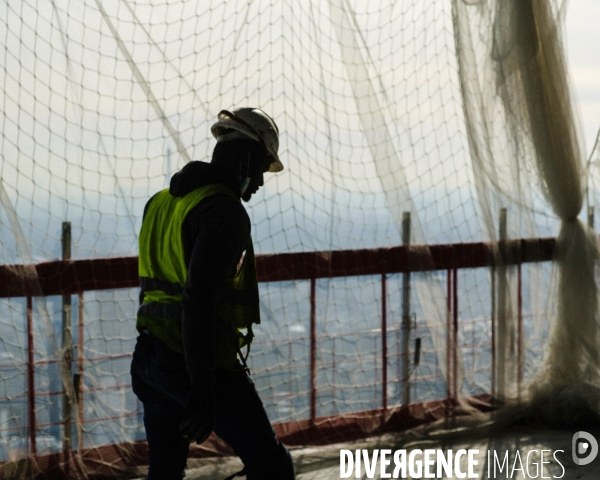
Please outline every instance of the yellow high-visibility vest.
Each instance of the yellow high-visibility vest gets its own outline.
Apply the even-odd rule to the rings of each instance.
[[[182,235],[182,227],[188,213],[205,198],[221,193],[237,198],[230,188],[222,184],[211,184],[199,188],[182,197],[172,196],[167,189],[157,193],[148,206],[139,236],[139,270],[140,284],[144,294],[142,302],[138,310],[136,327],[140,333],[146,328],[176,352],[183,353],[181,299],[188,272],[185,257]],[[251,325],[260,323],[258,284],[252,240],[249,236],[243,263],[234,277],[227,280],[226,293],[216,304],[217,322],[215,326],[216,348],[216,365],[227,368],[240,368],[237,356],[239,348],[250,343],[253,337]],[[247,335],[241,334],[243,329],[248,329]]]

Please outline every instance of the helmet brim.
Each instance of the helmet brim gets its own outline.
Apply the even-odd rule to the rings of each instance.
[[[251,139],[261,144],[266,148],[268,153],[272,160],[268,172],[274,173],[282,171],[284,167],[278,156],[277,151],[272,149],[261,140],[253,129],[244,123],[235,120],[231,114],[227,111],[221,111],[218,116],[218,120],[211,128],[211,132],[218,142],[222,142],[232,140],[236,138],[240,138],[240,134]],[[225,131],[233,131],[232,133],[222,133]]]
[[[271,162],[268,172],[272,173],[276,173],[281,171],[285,168],[284,167],[280,160],[276,157],[273,162]]]

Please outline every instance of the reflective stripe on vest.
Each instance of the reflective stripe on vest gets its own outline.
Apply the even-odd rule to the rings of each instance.
[[[183,287],[178,283],[170,282],[162,280],[156,278],[144,277],[140,277],[140,288],[144,291],[160,290],[169,295],[177,295],[183,293]]]
[[[155,290],[159,290],[168,295],[175,296],[183,293],[183,288],[180,284],[147,277],[140,277],[140,286],[142,290],[146,292]],[[235,291],[223,291],[218,301],[225,303],[248,304],[254,304],[259,302],[259,295],[258,288],[253,290]]]
[[[139,240],[139,265],[140,285],[143,292],[143,302],[138,311],[136,328],[141,332],[146,328],[177,352],[183,353],[182,330],[181,324],[182,316],[181,298],[187,275],[187,268],[182,236],[182,227],[188,213],[200,202],[207,197],[221,193],[237,198],[226,185],[214,184],[197,189],[182,197],[174,197],[166,190],[159,192],[150,203],[143,222]],[[254,323],[260,323],[258,285],[252,241],[249,237],[243,262],[236,276],[226,280],[226,287],[216,301],[216,311],[220,321],[216,329],[221,339],[217,339],[217,365],[233,368],[238,348],[251,340],[251,336],[243,336],[239,330],[250,327]],[[233,345],[231,339],[238,337],[238,345]]]

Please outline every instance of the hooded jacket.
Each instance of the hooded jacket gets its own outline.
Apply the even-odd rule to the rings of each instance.
[[[182,237],[185,261],[188,266],[188,273],[181,300],[182,312],[182,335],[186,367],[194,390],[206,390],[211,391],[214,384],[216,331],[216,304],[226,288],[226,279],[234,277],[241,255],[246,248],[251,226],[250,221],[246,211],[239,200],[224,194],[216,194],[203,200],[188,213],[182,226]],[[211,184],[224,183],[237,193],[239,189],[236,182],[214,165],[203,162],[196,161],[189,163],[171,178],[169,191],[171,195],[182,197],[196,189]],[[145,207],[144,216],[153,199],[152,197]]]

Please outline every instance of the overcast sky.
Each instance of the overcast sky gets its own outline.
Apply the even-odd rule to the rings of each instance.
[[[288,168],[281,174],[268,180],[263,193],[295,193],[276,203],[254,202],[265,211],[255,218],[272,218],[293,207],[307,218],[327,217],[351,218],[349,225],[361,240],[365,234],[357,227],[356,211],[365,212],[360,221],[388,225],[381,184],[390,179],[367,161],[373,151],[391,144],[374,137],[368,141],[355,133],[358,118],[370,119],[379,106],[373,85],[361,96],[357,85],[345,83],[345,61],[361,75],[354,62],[360,43],[350,44],[343,55],[336,46],[343,29],[333,29],[324,2],[295,2],[299,9],[290,11],[284,2],[276,2],[263,21],[261,2],[251,2],[250,14],[237,2],[239,12],[217,3],[213,10],[203,3],[138,0],[135,11],[145,29],[138,28],[122,2],[104,2],[105,8],[154,90],[172,124],[195,159],[204,159],[214,144],[206,135],[217,111],[224,106],[259,105],[274,114],[287,133],[281,138]],[[184,165],[173,144],[117,47],[113,35],[92,3],[81,0],[56,2],[66,7],[54,14],[50,0],[7,0],[0,6],[0,110],[7,120],[1,124],[0,139],[4,139],[0,171],[10,199],[32,229],[32,203],[58,220],[83,218],[85,210],[120,219],[124,225],[118,228],[134,239],[138,225],[132,226],[148,196],[166,183],[164,175]],[[375,0],[356,0],[366,42],[373,45],[369,61],[384,72],[380,78],[397,122],[390,131],[407,165],[408,182],[421,200],[415,210],[433,198],[458,215],[469,216],[451,202],[464,200],[459,193],[469,175],[469,150],[458,125],[462,112],[455,74],[452,31],[450,0],[397,2],[371,16],[364,13],[377,7]],[[571,79],[588,156],[600,125],[600,0],[567,0],[565,36]],[[94,226],[112,240],[115,229],[113,224]],[[596,191],[600,192],[600,162],[594,171]],[[164,22],[165,6],[178,21]],[[174,158],[165,169],[167,147]],[[435,215],[428,215],[430,225],[439,224]],[[198,6],[197,18],[185,9]],[[227,65],[216,61],[219,55],[227,57]],[[69,51],[69,66],[64,55],[65,43]],[[402,48],[390,42],[398,37]],[[365,101],[355,103],[355,93]],[[53,228],[41,225],[43,233]]]
[[[580,113],[582,120],[586,151],[589,156],[600,125],[600,30],[599,26],[600,16],[600,0],[569,0],[567,6],[566,29],[566,47],[575,97],[579,104]]]

